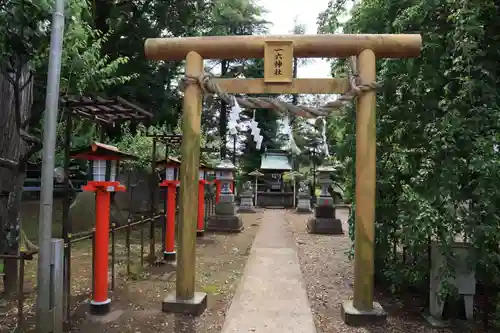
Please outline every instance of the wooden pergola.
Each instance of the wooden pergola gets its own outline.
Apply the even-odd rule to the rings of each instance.
[[[72,227],[69,221],[70,192],[69,173],[69,166],[71,155],[70,151],[72,131],[72,118],[75,117],[88,120],[95,124],[100,125],[102,129],[106,127],[112,127],[125,121],[138,122],[148,122],[152,119],[153,114],[134,104],[120,97],[108,98],[84,96],[79,97],[64,96],[60,98],[60,106],[63,110],[66,122],[64,145],[65,152],[64,161],[64,185],[66,193],[63,205],[62,222],[62,237],[65,243],[70,242],[72,231]],[[71,247],[66,247],[65,252],[65,272],[66,276],[71,276]],[[67,277],[63,286],[64,293],[67,297],[71,288],[71,280]],[[71,302],[66,301],[66,313],[70,314],[70,306]],[[64,319],[69,323],[69,317]],[[104,145],[100,145],[101,150]]]
[[[93,97],[61,97],[61,105],[66,111],[77,117],[90,120],[92,122],[107,126],[112,126],[117,123],[121,123],[125,121],[132,121],[136,122],[145,121],[149,121],[153,116],[153,114],[134,104],[120,97],[111,98]]]

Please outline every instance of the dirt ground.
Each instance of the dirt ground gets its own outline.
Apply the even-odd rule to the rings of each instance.
[[[347,234],[348,228],[347,222],[348,210],[346,209],[339,213],[339,217],[344,223],[344,236],[316,235],[306,233],[306,221],[310,216],[296,214],[292,211],[288,211],[286,217],[290,229],[293,233],[298,247],[298,251],[302,272],[318,333],[356,333],[360,332],[369,333],[409,332],[414,333],[447,333],[452,331],[440,329],[434,329],[428,326],[415,309],[405,309],[392,297],[387,297],[381,294],[376,294],[376,300],[381,303],[388,315],[387,325],[361,328],[354,328],[346,326],[340,316],[340,309],[342,302],[352,298],[353,271],[352,262],[350,262],[346,253],[349,249],[351,244]]]
[[[197,249],[197,290],[205,292],[209,295],[208,302],[208,308],[203,315],[197,318],[161,313],[161,303],[165,296],[175,290],[175,274],[172,267],[168,265],[164,265],[145,270],[136,276],[135,281],[119,286],[112,295],[112,310],[124,310],[123,314],[115,321],[106,324],[89,321],[85,313],[88,309],[88,304],[83,304],[75,313],[76,320],[72,324],[72,332],[100,332],[133,333],[176,332],[217,333],[221,330],[225,315],[244,269],[254,238],[260,224],[262,213],[255,214],[241,214],[245,230],[238,234],[215,234],[207,233],[204,238],[198,240]]]
[[[111,294],[113,310],[125,310],[117,321],[104,325],[97,325],[86,320],[92,281],[92,244],[89,239],[72,245],[71,301],[72,315],[71,324],[72,332],[134,332],[190,332],[196,328],[196,332],[216,333],[220,331],[233,294],[244,269],[249,252],[262,217],[262,212],[255,214],[241,214],[245,230],[238,234],[218,234],[206,233],[204,239],[197,239],[197,290],[206,292],[209,296],[208,310],[199,318],[179,317],[163,314],[161,310],[161,302],[166,295],[175,289],[175,268],[170,265],[148,267],[147,257],[149,253],[149,224],[134,227],[131,233],[130,274],[127,274],[127,253],[125,240],[126,230],[116,232],[115,278],[116,288]],[[25,330],[30,331],[34,330],[34,315],[36,295],[36,269],[37,261],[35,255],[35,260],[26,262],[24,290],[24,314],[26,319]],[[23,203],[23,213],[24,229],[29,239],[36,243],[39,201],[28,201]],[[0,332],[9,332],[16,326],[17,300],[11,300],[0,304]],[[54,238],[60,235],[60,200],[55,200],[54,205]],[[155,233],[156,253],[161,255],[161,228],[156,228]],[[141,266],[141,252],[144,259]]]
[[[245,231],[239,234],[207,234],[197,243],[197,289],[210,295],[207,312],[197,318],[161,313],[161,302],[166,295],[175,290],[175,274],[173,266],[165,265],[142,268],[141,263],[141,251],[145,257],[148,253],[148,226],[134,229],[131,239],[131,275],[126,275],[126,261],[125,232],[116,233],[116,289],[111,293],[113,310],[122,310],[123,314],[115,321],[106,324],[90,322],[87,317],[88,303],[91,288],[92,254],[90,240],[75,244],[72,256],[72,332],[151,333],[157,332],[168,333],[219,333],[243,271],[255,236],[262,218],[262,212],[255,214],[242,214]],[[388,313],[387,325],[361,328],[347,327],[340,317],[340,304],[352,296],[353,269],[346,253],[351,246],[347,234],[347,210],[340,213],[346,236],[332,236],[308,234],[305,225],[310,215],[298,215],[291,211],[286,212],[286,222],[296,241],[301,268],[318,333],[370,333],[403,332],[422,333],[453,332],[449,330],[431,329],[420,316],[418,307],[403,306],[394,296],[377,293],[376,298]],[[26,293],[25,312],[28,318],[33,318],[36,283],[36,260],[27,263],[25,289]],[[10,332],[15,315],[15,307],[13,303],[9,309],[0,314],[0,332]],[[157,253],[161,252],[161,230],[156,230]],[[26,231],[30,239],[36,239],[29,227]],[[55,220],[57,230],[58,215]],[[141,238],[145,243],[141,248]],[[458,329],[462,333],[467,331]]]

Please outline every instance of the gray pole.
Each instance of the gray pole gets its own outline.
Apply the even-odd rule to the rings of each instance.
[[[39,242],[39,249],[37,282],[36,333],[50,333],[52,330],[52,322],[50,286],[51,274],[51,251],[53,200],[53,181],[54,173],[57,118],[58,112],[61,63],[64,28],[64,0],[56,0],[52,20],[49,62],[44,120],[43,149],[42,171],[40,205],[39,224],[38,236]]]

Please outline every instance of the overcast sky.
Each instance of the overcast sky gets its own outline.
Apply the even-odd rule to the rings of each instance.
[[[317,28],[316,22],[318,14],[327,8],[328,0],[257,0],[259,4],[268,10],[268,14],[264,17],[273,24],[270,28],[271,34],[289,34],[293,28],[295,17],[299,23],[305,25],[307,34],[316,34]],[[329,64],[325,60],[319,59],[313,59],[310,64],[300,66],[298,70],[298,77],[307,78],[320,78],[331,77]]]

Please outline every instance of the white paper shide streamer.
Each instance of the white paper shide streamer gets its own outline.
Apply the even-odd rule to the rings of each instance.
[[[236,135],[238,131],[237,128],[237,124],[240,117],[241,109],[241,108],[239,104],[235,98],[233,98],[233,105],[232,107],[229,115],[228,126],[229,133],[232,135]]]
[[[290,124],[289,117],[285,115],[284,120],[284,132],[289,136],[289,140],[288,149],[290,149],[292,153],[293,154],[298,155],[302,152],[301,151],[296,144],[294,140],[292,128]]]
[[[252,136],[254,141],[256,144],[256,149],[259,150],[261,149],[262,142],[263,140],[263,136],[261,135],[260,134],[261,129],[257,126],[259,125],[257,121],[255,119],[255,111],[253,111],[253,117],[250,122],[251,136]]]
[[[322,120],[323,124],[322,133],[323,144],[324,148],[325,156],[328,157],[330,156],[326,137],[326,120],[324,117]]]

